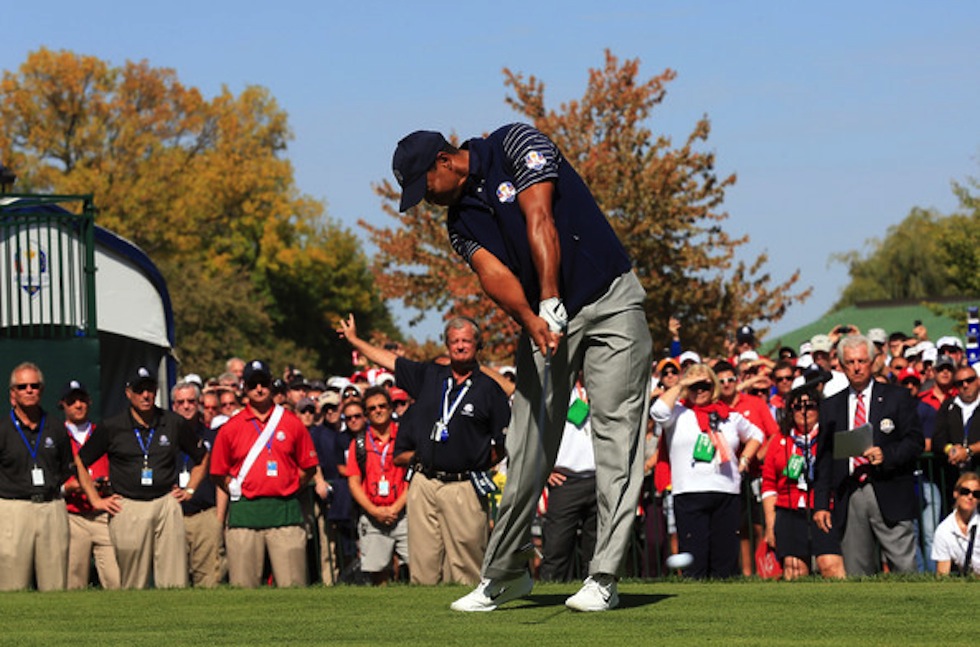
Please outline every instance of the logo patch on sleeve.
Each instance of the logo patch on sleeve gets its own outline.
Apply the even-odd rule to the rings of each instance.
[[[530,151],[525,157],[525,164],[528,169],[536,171],[541,169],[546,165],[547,161],[544,155],[543,155],[537,151]]]
[[[511,182],[503,182],[497,187],[496,194],[499,201],[503,203],[508,203],[513,202],[516,197],[517,192],[514,186]]]

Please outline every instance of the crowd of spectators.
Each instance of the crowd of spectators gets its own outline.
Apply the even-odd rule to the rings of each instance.
[[[948,559],[948,548],[934,544],[938,524],[955,503],[963,510],[973,494],[970,486],[955,485],[961,474],[975,473],[980,445],[980,425],[972,419],[980,391],[976,367],[969,364],[962,340],[951,334],[932,341],[918,321],[911,335],[872,327],[865,335],[854,325],[843,325],[805,341],[799,348],[781,347],[768,356],[761,354],[752,328],[740,326],[723,357],[705,357],[680,345],[680,322],[672,319],[670,356],[660,361],[654,370],[652,418],[647,445],[647,487],[641,504],[647,553],[642,575],[667,573],[667,556],[678,551],[691,553],[695,561],[683,573],[697,577],[732,576],[732,555],[741,541],[741,573],[774,576],[764,563],[770,552],[786,580],[817,571],[827,577],[861,576],[882,572],[937,572],[937,561],[946,558],[940,573],[964,569],[963,563]],[[737,451],[726,457],[725,428],[747,419],[764,440],[758,450],[743,437]],[[685,502],[693,490],[688,478],[698,470],[705,473],[694,480],[693,491],[702,493],[696,513],[702,524],[696,532],[685,527],[692,515]],[[731,515],[720,502],[740,484],[741,525],[733,532]],[[848,453],[841,433],[865,426],[864,444]],[[962,521],[958,536],[965,547],[964,532],[972,521]],[[716,547],[719,528],[724,530],[725,541]],[[714,421],[701,412],[714,410]]]
[[[10,374],[11,412],[0,426],[0,506],[17,539],[10,559],[0,559],[0,588],[125,588],[236,585],[240,586],[447,581],[474,583],[501,486],[506,487],[505,429],[516,376],[513,367],[475,367],[479,328],[461,318],[446,329],[447,358],[434,364],[411,362],[395,349],[371,347],[357,338],[352,320],[340,331],[373,362],[350,375],[309,379],[290,365],[276,374],[260,360],[228,359],[225,373],[209,379],[186,373],[169,391],[171,411],[163,411],[155,375],[136,367],[125,389],[131,409],[105,422],[90,421],[88,389],[73,380],[59,394],[60,417],[39,409],[44,383],[42,368],[24,362]],[[980,571],[971,553],[977,518],[980,423],[974,424],[980,385],[959,338],[945,335],[933,343],[920,325],[911,334],[843,326],[764,356],[750,326],[740,326],[724,356],[711,357],[681,345],[681,322],[670,320],[671,350],[651,367],[651,410],[644,451],[646,480],[636,509],[635,544],[623,574],[646,578],[670,574],[669,556],[687,552],[693,560],[680,573],[693,579],[773,574],[761,562],[772,554],[786,580],[816,572],[833,578],[887,571]],[[565,434],[533,526],[532,574],[547,580],[581,579],[594,549],[596,496],[587,393],[579,380],[570,400]],[[869,425],[865,445],[846,454],[839,434]]]

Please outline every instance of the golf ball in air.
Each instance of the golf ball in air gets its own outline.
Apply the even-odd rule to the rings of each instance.
[[[666,566],[670,569],[683,569],[689,567],[694,561],[692,554],[685,552],[671,555],[666,560]]]

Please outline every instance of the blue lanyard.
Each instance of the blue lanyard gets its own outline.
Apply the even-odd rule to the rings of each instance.
[[[20,435],[25,445],[28,449],[30,456],[34,464],[37,465],[37,451],[40,444],[43,433],[45,418],[43,414],[38,429],[37,444],[32,446],[28,440],[16,415],[12,409],[10,413],[12,422]]]
[[[367,434],[367,438],[371,445],[371,448],[373,452],[380,455],[380,463],[382,472],[384,472],[385,461],[388,451],[392,444],[390,439],[381,452],[379,452],[370,430],[370,428],[364,432]]]
[[[153,439],[155,432],[155,428],[150,428],[150,431],[148,440],[145,445],[139,428],[134,428],[134,432],[144,456],[144,464],[148,459],[148,455]]]
[[[261,436],[262,430],[256,421],[252,418],[251,422],[255,428],[258,434]],[[269,453],[271,453],[272,441],[272,435],[270,435],[269,439],[266,444],[266,448]]]

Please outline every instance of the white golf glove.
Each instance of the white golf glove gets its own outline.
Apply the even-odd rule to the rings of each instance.
[[[562,300],[558,297],[551,297],[541,301],[539,305],[539,316],[547,322],[551,332],[562,333],[567,329],[568,323],[568,315]]]

